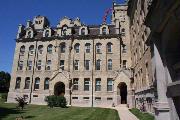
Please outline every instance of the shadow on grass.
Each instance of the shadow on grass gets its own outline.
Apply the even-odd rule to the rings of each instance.
[[[18,110],[15,108],[8,108],[0,107],[0,119],[4,118],[10,115],[11,114],[17,114],[18,117],[21,113],[25,113],[22,111]]]

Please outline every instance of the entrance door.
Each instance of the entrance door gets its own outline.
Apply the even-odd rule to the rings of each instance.
[[[54,95],[59,96],[64,96],[65,92],[65,84],[62,82],[57,82],[54,87]]]
[[[119,90],[120,90],[121,104],[127,104],[127,87],[126,83],[122,82],[118,85]]]

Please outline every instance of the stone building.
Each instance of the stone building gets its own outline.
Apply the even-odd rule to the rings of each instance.
[[[131,108],[133,105],[133,91],[131,86],[132,80],[132,73],[130,68],[131,64],[130,53],[128,25],[129,23],[127,13],[127,6],[123,5],[114,5],[113,8],[112,23],[108,24],[104,23],[100,25],[88,25],[82,24],[79,18],[73,20],[66,17],[60,20],[56,27],[51,27],[47,18],[42,16],[36,16],[31,23],[31,21],[27,21],[27,26],[19,25],[16,43],[12,72],[12,78],[8,95],[8,99],[7,102],[15,102],[14,97],[21,96],[27,97],[28,102],[34,104],[46,104],[44,100],[47,95],[64,95],[66,98],[69,105],[78,106],[109,106],[121,104],[128,104]]]
[[[176,0],[129,0],[128,5],[128,14],[130,18],[130,31],[131,38],[132,66],[134,69],[135,93],[136,103],[139,97],[147,98],[145,99],[146,109],[149,101],[146,96],[151,96],[151,102],[153,106],[154,111],[156,120],[179,120],[180,112],[179,105],[180,107],[180,100],[179,71],[179,61],[180,59],[178,50],[180,46],[179,38],[180,38],[179,34],[180,30],[179,26],[180,24],[180,1]],[[148,77],[146,77],[146,69],[148,69]],[[141,73],[141,68],[144,69]],[[153,92],[155,97],[153,98]],[[152,109],[147,108],[151,111]],[[140,68],[140,75],[139,73]]]

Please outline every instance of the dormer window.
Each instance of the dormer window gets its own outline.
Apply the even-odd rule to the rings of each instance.
[[[65,36],[67,35],[67,31],[68,27],[69,26],[65,25],[62,27],[62,35],[66,35]]]
[[[49,37],[50,33],[49,34],[49,30],[46,30],[45,35],[45,37]]]
[[[106,27],[103,27],[102,30],[102,34],[105,35],[107,34],[107,30]]]
[[[82,28],[81,31],[81,35],[85,35],[85,28]]]
[[[31,31],[28,31],[27,36],[27,38],[31,38]]]

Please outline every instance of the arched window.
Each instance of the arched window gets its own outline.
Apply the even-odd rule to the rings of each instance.
[[[51,60],[47,60],[47,64],[46,62],[47,66],[46,64],[46,70],[51,70],[51,63],[52,65]]]
[[[16,80],[15,90],[16,89],[20,89],[21,77],[17,77]]]
[[[32,34],[31,31],[28,31],[27,34],[27,38],[32,38]]]
[[[107,51],[108,53],[112,53],[112,43],[108,43],[107,46]]]
[[[20,55],[24,55],[25,51],[25,46],[23,46],[25,45],[21,46],[20,51]]]
[[[85,28],[82,28],[81,31],[81,35],[85,35]]]
[[[34,54],[34,45],[31,45],[29,48],[29,54],[32,55]]]
[[[38,76],[36,79],[35,77],[34,89],[35,90],[39,89],[40,83],[40,78]]]
[[[90,48],[91,44],[90,43],[86,43],[85,45],[85,49],[86,53],[90,53]]]
[[[25,82],[24,90],[25,89],[29,89],[30,85],[30,77],[26,77]]]
[[[96,53],[101,53],[101,46],[102,44],[101,43],[97,43],[96,46]]]
[[[67,31],[68,27],[67,25],[63,25],[62,30],[62,35],[66,35],[65,36],[67,35]]]
[[[103,27],[102,30],[102,34],[105,35],[107,34],[107,30],[106,27]]]
[[[45,32],[45,37],[49,37],[50,36],[50,32],[51,31],[47,30]]]
[[[96,62],[96,70],[100,70],[101,68],[101,60],[99,58]]]
[[[45,90],[49,89],[49,81],[50,79],[49,78],[45,78],[44,85],[44,90]]]
[[[23,70],[23,61],[19,61],[18,64],[18,70]]]
[[[48,54],[52,54],[53,45],[51,43],[49,46],[48,44],[47,50]]]
[[[125,36],[125,28],[122,28],[121,31],[122,36]]]
[[[43,50],[43,45],[39,45],[38,48],[38,53],[41,54],[42,54]]]
[[[65,49],[66,47],[65,43],[61,43],[60,46],[60,51],[61,53],[65,53]]]
[[[108,62],[108,70],[112,70],[112,59],[109,59]]]
[[[80,44],[78,43],[76,43],[74,47],[76,53],[79,53],[80,51]]]
[[[125,45],[121,46],[123,47],[122,52],[122,53],[126,53],[127,51],[127,46]]]

